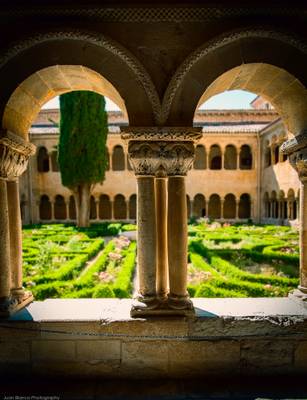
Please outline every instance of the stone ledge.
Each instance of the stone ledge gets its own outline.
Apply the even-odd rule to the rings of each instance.
[[[142,378],[164,377],[169,378],[194,377],[208,375],[245,375],[290,374],[307,373],[307,310],[302,304],[289,298],[249,299],[193,299],[196,315],[190,318],[184,317],[161,318],[157,317],[134,319],[130,317],[131,300],[105,299],[48,300],[41,302],[35,302],[8,319],[0,321],[0,347],[4,349],[0,364],[0,372],[13,371],[16,364],[24,365],[35,374],[45,375],[101,377]]]

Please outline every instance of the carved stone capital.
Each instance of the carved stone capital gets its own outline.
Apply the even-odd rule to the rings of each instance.
[[[130,141],[128,148],[129,159],[136,175],[168,176],[181,175],[185,176],[191,167],[194,159],[194,144],[190,141],[175,142],[173,141]]]
[[[280,150],[281,153],[289,155],[303,148],[307,147],[307,131],[304,131],[304,132],[298,135],[293,138],[286,141],[281,145]]]
[[[0,132],[0,178],[6,179],[10,180],[18,177],[26,170],[29,158],[31,155],[35,154],[36,147],[32,144],[24,140],[20,137],[8,131],[3,131],[5,132]]]
[[[155,127],[121,127],[121,133],[122,131],[121,139],[128,141],[132,140],[145,141],[191,141],[196,142],[202,138],[202,127],[168,127],[162,126],[164,127],[153,126]]]
[[[289,159],[290,163],[295,169],[298,173],[299,178],[302,183],[306,183],[307,181],[307,147],[290,154]]]

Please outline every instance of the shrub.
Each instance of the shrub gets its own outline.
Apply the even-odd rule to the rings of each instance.
[[[96,286],[93,292],[93,298],[114,298],[115,296],[113,289],[108,285],[102,284],[100,284]]]

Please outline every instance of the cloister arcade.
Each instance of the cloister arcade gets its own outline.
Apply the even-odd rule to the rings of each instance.
[[[31,1],[26,7],[20,1],[12,0],[1,7],[0,75],[1,79],[0,108],[1,123],[0,142],[0,314],[5,318],[24,307],[27,321],[7,320],[1,351],[2,370],[56,373],[65,379],[67,375],[122,377],[191,377],[205,374],[230,377],[234,374],[306,373],[307,225],[307,52],[305,7],[296,0],[289,6],[267,2],[237,5],[224,1],[211,5],[204,2],[152,2],[145,5],[138,1],[104,5],[100,2],[47,2],[40,8]],[[42,142],[35,159],[35,145],[28,139],[31,127],[42,106],[53,97],[74,90],[90,90],[108,97],[118,105],[127,120],[109,150],[109,168],[104,186],[109,186],[111,174],[116,175],[116,190],[94,192],[91,202],[91,216],[101,219],[120,218],[138,214],[137,260],[139,292],[134,302],[113,299],[101,312],[101,299],[77,301],[73,312],[69,301],[33,303],[39,313],[31,312],[32,295],[22,288],[22,241],[20,203],[24,214],[26,201],[46,217],[72,218],[77,210],[70,192],[51,192],[51,174],[56,181],[55,149]],[[253,299],[227,299],[217,305],[217,299],[197,299],[192,302],[187,291],[188,248],[187,216],[191,213],[212,218],[262,218],[264,213],[270,219],[300,216],[300,284],[291,298],[269,299],[269,304]],[[286,135],[280,140],[268,131],[238,132],[237,143],[229,139],[229,131],[204,130],[194,121],[199,106],[214,95],[233,89],[247,90],[264,98],[280,116]],[[19,181],[28,179],[34,169],[38,168],[42,191],[19,191]],[[276,127],[272,110],[267,110],[267,124]],[[41,313],[43,308],[53,307],[47,321]],[[298,206],[298,189],[291,183],[296,179],[300,186]],[[287,158],[294,169],[286,173]]]

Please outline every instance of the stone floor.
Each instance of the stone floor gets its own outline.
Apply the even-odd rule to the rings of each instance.
[[[273,377],[258,378],[252,377],[241,380],[188,380],[173,381],[167,380],[136,380],[129,380],[76,381],[46,380],[31,378],[20,380],[15,378],[3,380],[0,379],[0,399],[6,399],[23,400],[27,399],[56,400],[60,399],[77,400],[90,400],[94,399],[111,400],[131,399],[136,400],[198,400],[253,399],[257,400],[272,399],[307,399],[307,386],[304,377],[294,377],[282,376],[277,378]]]

